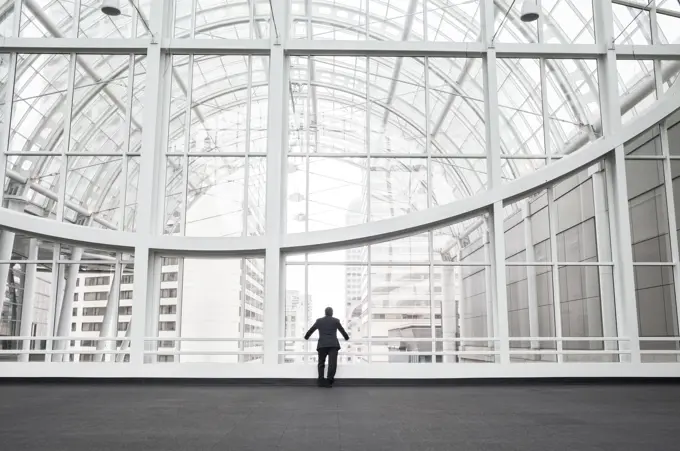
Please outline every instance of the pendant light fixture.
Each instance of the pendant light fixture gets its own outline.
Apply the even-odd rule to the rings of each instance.
[[[119,16],[121,13],[120,4],[119,0],[103,0],[101,7],[101,12],[109,16]]]
[[[522,7],[520,19],[524,22],[533,22],[539,19],[540,12],[536,0],[525,0]]]

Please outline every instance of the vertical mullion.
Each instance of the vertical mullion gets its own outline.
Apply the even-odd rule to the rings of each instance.
[[[550,165],[552,161],[552,150],[550,146],[550,127],[549,104],[547,94],[548,86],[546,68],[546,61],[544,58],[540,58],[539,62],[540,70],[540,83],[542,106],[543,137],[544,153],[547,155],[546,164]]]
[[[245,122],[246,126],[245,139],[244,178],[244,198],[243,202],[242,237],[248,236],[249,200],[249,165],[250,161],[249,157],[251,142],[252,97],[252,55],[247,55],[247,72],[246,115]],[[247,259],[241,258],[241,295],[240,304],[241,308],[240,321],[240,336],[239,347],[240,351],[244,351],[245,347],[244,341],[245,337],[246,299],[247,274],[248,264]],[[250,32],[252,36],[253,26],[251,13],[250,19],[251,23]],[[245,356],[241,355],[238,360],[245,361]]]
[[[177,297],[176,318],[176,331],[175,335],[177,339],[182,337],[182,327],[183,299],[184,295],[183,291],[184,283],[184,277],[185,257],[178,257]],[[182,343],[180,339],[174,342],[174,347],[176,351],[181,351],[181,347]],[[159,269],[159,279],[162,280],[162,265],[158,265]],[[160,289],[154,290],[156,295],[160,296]],[[178,355],[176,360],[181,361],[181,355]],[[158,257],[160,263],[162,263],[162,257]]]
[[[309,311],[309,272],[308,255],[306,252],[304,255],[304,285],[302,305],[304,310],[303,316],[304,318],[305,330],[308,330],[310,326],[309,323],[310,322],[308,309]],[[309,346],[309,342],[305,341],[304,345],[305,347],[304,352],[310,352]],[[305,363],[310,360],[310,356],[304,354],[303,359]]]
[[[240,262],[241,270],[241,276],[240,281],[241,287],[240,291],[241,295],[240,304],[240,331],[239,350],[244,352],[245,326],[245,320],[246,316],[245,311],[246,307],[246,295],[247,275],[246,277],[247,269],[247,259],[242,257]],[[239,355],[239,360],[242,364],[245,360],[244,355]]]
[[[492,267],[495,271],[494,285],[492,292],[496,299],[494,313],[494,318],[496,322],[496,331],[495,342],[499,345],[495,348],[498,350],[501,364],[510,364],[510,358],[509,325],[508,316],[507,298],[506,289],[507,289],[505,259],[504,227],[503,220],[503,205],[501,201],[493,203],[492,219],[493,228],[490,237],[493,239],[492,244],[492,255],[493,263]]]
[[[256,25],[254,17],[255,17],[255,1],[257,0],[250,0],[249,3],[249,39],[253,39],[255,36],[255,27]]]
[[[492,40],[494,35],[494,0],[482,0],[482,37],[486,50],[483,56],[485,116],[487,152],[486,156],[489,175],[489,186],[491,190],[502,188],[501,169],[502,168],[499,125],[498,119],[500,115],[499,111],[497,85],[497,66],[496,51]],[[510,363],[509,344],[509,331],[507,301],[505,265],[505,249],[503,219],[504,217],[502,200],[493,204],[491,215],[493,228],[490,234],[490,242],[493,250],[492,267],[494,271],[494,286],[492,292],[495,297],[494,319],[496,323],[496,341],[500,355],[500,364]]]
[[[157,12],[151,18],[152,39],[147,48],[146,64],[148,79],[157,81],[146,86],[144,101],[142,144],[140,163],[140,172],[144,177],[139,176],[137,230],[135,244],[134,289],[137,300],[132,304],[135,312],[130,335],[130,361],[132,365],[141,367],[146,361],[145,350],[151,348],[145,339],[147,333],[156,330],[158,325],[156,308],[159,292],[154,292],[154,282],[159,272],[156,265],[159,260],[155,253],[151,255],[148,243],[148,237],[157,233],[160,222],[158,209],[153,207],[159,204],[161,197],[161,167],[164,138],[160,132],[168,125],[158,119],[165,116],[163,108],[169,108],[170,103],[164,88],[164,78],[171,72],[165,69],[165,63],[169,58],[161,49],[159,40],[168,34],[167,28],[170,11],[173,3],[162,0],[153,0],[149,10]]]
[[[193,88],[194,54],[190,54],[188,62],[188,69],[186,93],[185,118],[184,143],[183,155],[181,164],[182,168],[182,184],[180,225],[180,235],[186,235],[187,212],[188,210],[189,156],[189,151],[191,139],[191,111]]]
[[[551,255],[550,259],[552,263],[551,268],[553,284],[553,300],[555,328],[555,335],[558,340],[556,341],[557,357],[557,363],[563,363],[563,343],[561,340],[563,337],[562,327],[561,308],[559,272],[559,268],[557,262],[558,258],[557,251],[556,229],[557,225],[556,218],[556,208],[554,200],[554,196],[553,187],[548,187],[547,192],[550,241],[550,249]]]
[[[140,17],[137,13],[134,7],[133,6],[132,16],[131,33],[131,37],[134,39],[138,37],[138,29],[140,21]]]
[[[14,37],[19,37],[21,24],[22,6],[23,0],[14,0],[13,10],[14,14],[12,28],[12,34],[10,34]]]
[[[249,155],[250,151],[250,141],[251,135],[250,131],[251,127],[251,120],[252,116],[251,112],[252,94],[252,55],[249,55],[247,59],[248,69],[248,80],[247,87],[248,91],[247,95],[246,116],[246,138],[244,164],[244,183],[242,227],[242,237],[248,236],[248,219],[250,214],[249,203],[249,197],[250,159]]]
[[[432,152],[431,145],[430,120],[430,96],[429,73],[429,57],[423,57],[424,75],[425,97],[425,118],[426,150],[427,160],[426,164],[427,170],[426,178],[427,190],[427,207],[432,208],[432,160],[431,156]],[[430,320],[430,330],[432,341],[432,363],[436,363],[436,336],[433,280],[434,276],[433,257],[433,230],[427,231],[428,241],[429,280]],[[425,24],[424,29],[424,40],[427,41],[427,27]],[[424,0],[424,6],[428,0]],[[425,8],[423,5],[423,10],[425,13]]]
[[[429,231],[428,236],[429,272],[429,287],[430,309],[430,330],[432,341],[432,364],[437,363],[436,360],[436,328],[435,324],[436,320],[434,300],[434,274],[433,251],[433,231]],[[443,318],[439,320],[443,322]]]
[[[370,57],[365,57],[365,91],[366,89],[365,98],[366,103],[365,108],[365,149],[367,157],[366,174],[366,215],[365,222],[371,222],[371,159],[371,111],[370,88],[370,74],[369,70],[370,62]]]
[[[545,19],[544,14],[539,14],[539,15],[537,23],[537,33],[538,43],[543,43],[544,39],[543,27],[545,22]],[[542,0],[537,0],[537,6],[539,10],[539,11],[543,12],[542,5]]]
[[[285,260],[281,251],[282,237],[285,230],[286,176],[285,164],[287,160],[289,128],[288,119],[288,102],[293,101],[289,96],[289,72],[290,61],[280,42],[286,42],[288,31],[288,13],[287,3],[283,0],[271,0],[272,20],[282,27],[270,37],[268,124],[266,187],[265,244],[265,291],[263,364],[268,365],[277,365],[280,360],[280,339],[283,331],[285,312]]]
[[[425,96],[425,114],[426,154],[427,161],[426,162],[427,172],[426,176],[427,190],[427,207],[432,208],[432,195],[431,176],[432,170],[431,166],[432,162],[431,136],[430,129],[430,98],[429,75],[429,58],[424,56],[424,74]]]
[[[652,1],[650,12],[650,19],[651,33],[652,45],[659,45],[660,43],[658,24],[658,20],[656,2]],[[654,77],[655,85],[656,99],[660,98],[663,92],[663,86],[661,61],[656,58],[653,62]]]
[[[622,354],[622,360],[637,363],[641,362],[635,286],[628,200],[624,149],[621,145],[616,147],[606,163],[607,170],[607,194],[612,217],[610,221],[611,232],[613,239],[612,247],[614,260],[614,275],[617,328],[619,336],[626,336],[629,341],[620,342],[620,348],[631,353]],[[622,129],[621,114],[617,84],[616,49],[614,43],[612,2],[594,1],[593,7],[596,43],[606,45],[606,53],[598,57],[598,83],[600,96],[603,137],[617,136]]]
[[[154,290],[154,277],[156,274],[153,263],[156,259],[150,260],[150,248],[146,246],[137,246],[135,249],[135,258],[133,291],[141,302],[140,309],[135,308],[136,303],[133,301],[133,309],[135,309],[134,320],[132,323],[133,328],[130,339],[131,347],[130,362],[136,364],[144,364],[146,359],[145,352],[148,344],[145,339],[147,331],[158,329],[149,326],[149,323],[155,320],[156,327],[158,323],[158,312],[156,300],[159,298],[160,290]],[[158,342],[154,341],[150,347],[155,351],[158,347]],[[158,332],[155,330],[154,337],[158,337]],[[147,300],[151,300],[150,304]]]
[[[423,2],[422,6],[423,18],[423,41],[426,42],[428,41],[428,13],[427,15],[428,0],[422,0]],[[429,110],[428,108],[427,113],[429,116]]]
[[[121,218],[118,226],[118,230],[125,230],[126,218],[127,191],[128,185],[128,155],[130,143],[132,109],[134,89],[134,78],[135,58],[135,54],[129,54],[129,61],[127,95],[124,130],[125,130],[124,139],[122,150],[123,150],[121,167],[122,179],[122,183],[120,189],[121,194],[119,199],[120,217]]]
[[[60,308],[59,304],[60,290],[60,274],[58,261],[60,256],[60,247],[58,246],[54,246],[52,258],[52,275],[50,295],[50,309],[48,317],[48,330],[46,335],[49,337],[55,336],[58,323],[58,317]],[[53,340],[47,340],[46,349],[49,353],[53,348]],[[45,354],[45,362],[51,362],[52,354]]]
[[[370,86],[370,57],[365,57],[365,76],[366,80],[365,87],[366,110],[365,119],[366,128],[365,135],[365,141],[367,158],[366,175],[366,223],[372,222],[371,213],[372,193],[371,178],[371,111]],[[368,341],[365,345],[368,363],[372,363],[372,344],[371,340],[372,308],[372,252],[370,243],[367,247],[367,273],[366,310],[367,314],[366,325],[366,336]],[[368,38],[368,5],[371,1],[367,0],[367,40]],[[363,317],[363,306],[361,307],[362,313],[360,317]]]
[[[192,0],[191,13],[190,35],[191,39],[195,38],[196,24],[197,4],[197,0]]]
[[[372,353],[372,337],[371,333],[372,319],[372,252],[372,246],[368,245],[367,253],[368,257],[367,274],[367,305],[366,312],[367,310],[366,335],[368,339],[366,351],[368,355],[368,363],[372,363],[373,358]]]
[[[163,188],[158,191],[160,196],[158,199],[159,205],[163,205],[161,214],[163,219],[159,230],[161,234],[165,234],[166,220],[165,216],[168,212],[165,211],[167,205],[165,197],[169,194],[167,193],[168,173],[168,164],[169,160],[168,153],[168,147],[170,139],[170,126],[172,106],[172,89],[173,77],[177,76],[177,72],[173,72],[174,64],[173,65],[174,58],[171,54],[165,59],[162,64],[168,64],[170,67],[161,67],[161,71],[169,75],[160,81],[165,85],[161,87],[165,101],[161,106],[162,110],[161,117],[163,118],[162,127],[161,147],[162,151],[162,174],[159,182]],[[153,228],[151,233],[157,233],[157,229]],[[141,157],[140,160],[140,167],[139,171],[141,175]],[[140,183],[141,177],[138,177],[138,183]]]
[[[12,128],[11,123],[12,119],[13,97],[15,86],[15,82],[17,70],[18,54],[13,51],[9,56],[9,66],[7,76],[7,81],[5,86],[4,111],[4,120],[0,134],[2,141],[0,144],[0,171],[7,172],[7,153],[10,141]],[[0,192],[0,205],[4,205],[4,199],[5,191],[3,188]]]
[[[80,18],[81,4],[81,0],[74,0],[74,7],[72,25],[73,29],[71,31],[72,36],[76,39],[79,35]]]
[[[304,159],[305,165],[305,205],[304,222],[305,232],[309,232],[309,214],[310,180],[310,172],[311,168],[310,161],[310,119],[311,97],[312,90],[311,81],[311,72],[313,68],[312,61],[313,56],[309,55],[307,58],[307,75],[306,79],[307,91],[305,98],[304,127],[305,144],[304,149],[305,155]],[[311,20],[308,25],[307,32],[308,39],[311,39]],[[318,152],[318,144],[315,139],[315,151]],[[309,0],[305,3],[309,6]]]
[[[676,336],[680,333],[677,328],[680,327],[680,310],[678,307],[678,301],[680,298],[680,273],[679,248],[677,230],[678,228],[675,209],[675,196],[673,187],[672,168],[670,157],[670,151],[667,128],[667,122],[665,121],[661,124],[660,133],[660,137],[663,156],[664,154],[664,183],[666,196],[668,216],[669,234],[673,266],[674,288],[674,294],[676,302],[675,309],[676,318],[674,322],[676,326],[674,332]]]
[[[651,3],[648,8],[650,15],[650,26],[652,45],[660,44],[659,38],[656,1],[652,0],[649,0]]]
[[[369,6],[371,2],[371,0],[365,0],[366,5],[365,18],[365,29],[366,39],[368,42],[370,35],[370,25],[369,27],[370,15]]]
[[[72,114],[74,94],[76,60],[77,56],[74,52],[70,54],[66,102],[64,116],[64,135],[61,154],[62,161],[60,166],[59,191],[57,206],[57,221],[62,222],[64,217],[66,190],[66,183],[68,164],[68,152],[70,145]]]

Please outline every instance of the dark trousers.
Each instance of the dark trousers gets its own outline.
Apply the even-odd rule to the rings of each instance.
[[[333,383],[337,367],[338,348],[317,348],[318,356],[318,378],[321,382],[324,378],[324,373],[326,357],[328,356],[329,360],[329,365],[327,377],[329,383]]]

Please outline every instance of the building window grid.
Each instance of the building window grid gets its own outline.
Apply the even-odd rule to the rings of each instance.
[[[84,286],[87,287],[93,286],[108,285],[111,283],[111,277],[109,276],[100,276],[96,277],[86,277],[85,280]]]

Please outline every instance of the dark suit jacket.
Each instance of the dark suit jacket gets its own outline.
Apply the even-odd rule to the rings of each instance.
[[[308,339],[317,329],[319,332],[319,338],[317,346],[317,349],[324,348],[341,348],[337,336],[337,331],[340,331],[345,340],[349,340],[349,337],[338,319],[331,316],[326,316],[316,320],[314,324],[305,335],[305,339]]]

